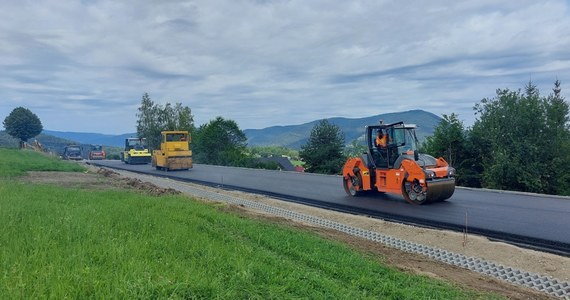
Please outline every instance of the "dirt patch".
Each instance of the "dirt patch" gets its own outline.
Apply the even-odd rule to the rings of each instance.
[[[236,197],[339,222],[356,227],[377,232],[394,237],[496,262],[504,265],[539,274],[550,276],[567,282],[570,275],[570,258],[519,248],[508,244],[493,242],[481,237],[446,231],[435,230],[388,222],[363,216],[356,216],[282,201],[257,195],[234,191],[229,191],[145,175],[121,171],[117,172],[107,169],[88,166],[89,171],[85,173],[39,172],[31,172],[23,179],[32,182],[55,184],[66,187],[93,189],[103,189],[124,188],[154,195],[179,194],[189,187],[227,194]],[[250,218],[257,218],[314,232],[328,239],[340,241],[354,248],[377,257],[381,261],[402,271],[441,279],[476,290],[501,294],[511,299],[557,299],[530,289],[511,284],[467,270],[442,263],[423,256],[408,253],[388,247],[378,243],[339,232],[274,216],[266,213],[235,205],[222,205],[222,209]]]
[[[123,177],[119,173],[106,169],[101,168],[81,173],[77,172],[38,172],[36,171],[30,172],[22,179],[28,182],[46,184],[52,184],[68,188],[90,189],[92,190],[127,189],[155,196],[182,194],[181,192],[171,188],[163,188],[149,182],[145,182],[137,178]]]
[[[119,186],[115,186],[111,180],[97,175],[97,174],[89,172],[79,173],[81,172],[48,172],[30,171],[21,179],[27,182],[42,184],[52,184],[68,188],[88,189],[103,190],[113,188],[117,189]]]
[[[122,176],[118,173],[107,169],[101,168],[97,170],[97,173],[105,177],[113,179],[114,182],[118,182],[120,185],[129,187],[146,193],[155,196],[168,195],[172,195],[181,194],[181,192],[171,188],[163,188],[149,182],[145,182],[137,178],[125,177]]]

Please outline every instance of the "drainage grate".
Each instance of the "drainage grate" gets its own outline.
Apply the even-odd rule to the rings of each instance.
[[[211,192],[174,182],[170,182],[171,187],[187,192],[195,196],[244,206],[257,209],[278,216],[308,223],[335,230],[377,242],[404,251],[423,255],[448,264],[464,268],[502,280],[534,289],[550,295],[570,300],[570,283],[546,276],[535,274],[472,257],[468,257],[464,255],[403,240],[375,232],[320,218],[291,211],[284,209],[219,193]]]

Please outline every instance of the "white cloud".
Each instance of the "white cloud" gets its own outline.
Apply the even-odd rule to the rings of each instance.
[[[465,1],[420,1],[403,3],[395,1],[257,1],[237,0],[139,2],[105,0],[61,3],[54,1],[0,1],[0,102],[0,119],[17,106],[25,106],[38,114],[47,129],[120,133],[134,131],[136,109],[144,92],[149,92],[155,102],[181,102],[191,107],[197,123],[203,123],[219,115],[236,120],[242,129],[303,123],[314,119],[339,116],[352,117],[420,108],[439,114],[459,113],[468,124],[473,121],[472,106],[483,97],[492,97],[496,88],[520,89],[531,77],[546,95],[557,77],[563,82],[563,95],[568,95],[565,86],[570,79],[570,44],[568,3],[564,1]],[[77,121],[69,128],[71,119]]]

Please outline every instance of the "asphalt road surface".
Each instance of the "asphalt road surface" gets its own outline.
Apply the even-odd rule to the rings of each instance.
[[[413,219],[419,219],[434,223],[451,224],[459,228],[477,229],[501,234],[527,237],[570,245],[570,198],[543,195],[457,188],[453,196],[444,202],[419,206],[408,204],[402,196],[373,193],[360,197],[350,197],[346,195],[342,186],[342,177],[329,175],[226,167],[194,164],[194,168],[187,171],[174,171],[168,172],[156,170],[149,165],[127,165],[119,161],[93,161],[94,164],[152,174],[166,175],[188,180],[194,180],[227,186],[231,186],[293,197],[315,200],[342,206],[349,206],[375,213]]]

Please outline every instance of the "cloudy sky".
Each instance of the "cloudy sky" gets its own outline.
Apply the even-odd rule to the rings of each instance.
[[[128,1],[0,0],[0,120],[4,119],[15,107],[22,106],[37,114],[45,129],[116,134],[136,131],[136,113],[143,94],[147,91],[156,103],[180,102],[191,108],[197,125],[205,123],[217,116],[235,120],[242,129],[297,124],[329,117],[357,118],[388,112],[423,109],[439,115],[456,112],[466,125],[474,123],[473,105],[485,97],[493,97],[497,88],[520,89],[531,79],[545,96],[549,94],[557,77],[561,81],[563,97],[570,99],[570,1],[512,1],[479,0],[471,1],[381,1],[280,0]]]

